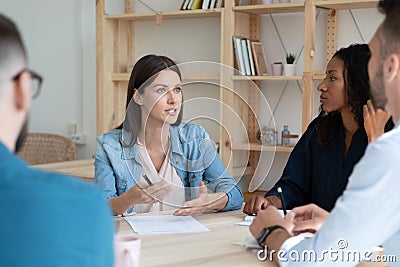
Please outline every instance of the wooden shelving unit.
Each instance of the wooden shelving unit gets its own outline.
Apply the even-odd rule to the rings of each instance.
[[[251,80],[256,81],[254,80],[263,81],[261,80],[270,81],[291,81],[302,80],[302,76],[232,76],[232,80],[239,81],[246,81]]]
[[[245,121],[249,143],[236,143],[235,138],[222,133],[221,151],[222,159],[225,164],[229,162],[232,157],[235,157],[235,153],[248,153],[249,173],[254,173],[260,156],[260,152],[289,153],[293,150],[293,146],[275,146],[262,146],[256,139],[256,133],[260,129],[257,121],[258,99],[258,93],[253,90],[246,92],[241,92],[240,99],[231,91],[223,91],[221,97],[222,101],[234,109],[241,118],[246,118]],[[252,1],[254,5],[246,6],[234,6],[234,0],[225,0],[225,11],[224,15],[229,18],[229,23],[226,27],[226,31],[224,37],[224,44],[225,50],[230,51],[223,58],[225,65],[234,66],[232,36],[242,36],[251,40],[260,40],[260,33],[259,16],[266,14],[293,13],[305,12],[306,3],[300,3],[277,4],[267,5],[259,5],[257,1]],[[304,76],[255,76],[227,75],[222,77],[227,81],[223,84],[229,84],[232,88],[236,88],[243,91],[246,86],[246,80],[249,84],[255,83],[257,84],[262,81],[303,81]],[[312,106],[312,97],[303,97],[303,106]],[[226,114],[222,113],[222,121],[229,121],[230,114]],[[311,119],[311,112],[303,124],[308,124]],[[233,172],[235,168],[227,170]],[[234,129],[229,130],[234,131]]]
[[[238,12],[257,15],[266,14],[290,13],[299,12],[304,12],[305,7],[305,3],[282,3],[282,4],[260,5],[241,6],[237,6],[233,8],[233,11]]]
[[[379,1],[377,0],[336,0],[332,1],[315,1],[315,3],[314,3],[317,8],[321,8],[335,10],[341,10],[358,9],[371,8],[375,8],[377,5]]]
[[[199,10],[190,10],[170,12],[161,12],[160,16],[161,15],[163,19],[183,19],[198,18],[213,17],[217,17],[221,15],[221,8],[217,9]],[[127,14],[115,15],[105,15],[105,18],[110,20],[131,21],[144,21],[155,20],[157,17],[157,15],[153,13],[138,14],[134,13],[125,13]]]
[[[232,150],[252,151],[260,151],[277,152],[281,152],[288,153],[292,152],[293,149],[295,144],[293,144],[289,146],[279,146],[281,145],[273,146],[264,146],[260,144],[256,143],[249,143],[247,144],[232,144]]]

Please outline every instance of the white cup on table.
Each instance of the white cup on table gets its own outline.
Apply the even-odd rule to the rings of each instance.
[[[141,241],[138,237],[132,236],[114,235],[114,259],[115,257],[114,266],[117,267],[139,267],[140,257]]]

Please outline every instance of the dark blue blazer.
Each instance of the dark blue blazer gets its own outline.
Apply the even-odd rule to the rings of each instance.
[[[311,122],[306,131],[302,136],[292,152],[285,167],[281,178],[271,190],[267,192],[266,196],[273,195],[278,195],[277,188],[281,186],[287,210],[298,206],[313,203],[328,211],[333,208],[337,198],[341,195],[347,185],[348,179],[356,163],[361,159],[368,144],[368,139],[364,129],[358,129],[352,138],[351,144],[347,153],[346,157],[344,157],[345,136],[343,125],[338,128],[334,137],[322,148],[317,145],[316,130],[316,124],[318,117]]]

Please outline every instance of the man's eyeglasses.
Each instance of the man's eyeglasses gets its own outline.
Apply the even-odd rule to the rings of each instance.
[[[32,83],[32,97],[33,99],[37,97],[38,96],[40,92],[41,86],[43,80],[41,76],[35,72],[30,70],[26,68],[24,68],[24,69],[17,73],[12,79],[13,81],[17,81],[21,75],[25,72],[27,72],[31,75]]]

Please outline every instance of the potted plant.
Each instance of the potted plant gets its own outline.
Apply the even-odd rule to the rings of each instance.
[[[294,76],[295,74],[295,64],[296,54],[291,53],[287,53],[286,56],[286,64],[284,66],[284,75],[287,76]]]

